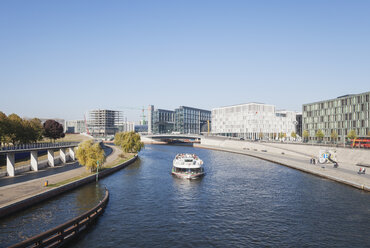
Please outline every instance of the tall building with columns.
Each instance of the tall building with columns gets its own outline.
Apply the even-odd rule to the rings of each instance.
[[[226,136],[238,137],[248,139],[276,139],[279,133],[285,133],[286,137],[290,137],[291,133],[296,131],[296,127],[298,123],[296,119],[296,112],[290,111],[277,111],[273,105],[258,103],[249,103],[245,104],[242,104],[212,109],[212,134]]]

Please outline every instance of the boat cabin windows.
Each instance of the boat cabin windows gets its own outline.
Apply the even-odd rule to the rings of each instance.
[[[203,168],[180,168],[174,167],[174,172],[179,173],[188,173],[188,174],[192,173],[194,174],[203,172]]]

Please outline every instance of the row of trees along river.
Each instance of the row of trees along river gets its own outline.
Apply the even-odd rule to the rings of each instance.
[[[318,129],[315,134],[315,136],[320,142],[325,137],[325,133],[320,129]],[[355,130],[350,130],[347,135],[346,138],[350,140],[357,138],[357,135]],[[337,141],[338,137],[338,133],[334,130],[333,130],[330,135],[332,141]],[[310,135],[308,131],[306,130],[304,130],[302,135],[304,139],[305,142],[307,142],[310,137]],[[370,130],[367,135],[370,136]]]
[[[21,118],[16,114],[11,114],[8,116],[0,111],[0,145],[16,145],[21,144],[34,143],[42,140],[45,138],[53,139],[64,138],[63,125],[59,123],[54,120],[48,120],[42,124],[40,119],[36,118],[30,119]]]

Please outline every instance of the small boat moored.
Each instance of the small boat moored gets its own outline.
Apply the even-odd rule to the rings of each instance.
[[[177,154],[174,160],[173,161],[172,174],[177,177],[181,178],[190,179],[195,179],[204,176],[205,172],[203,166],[202,168],[203,162],[199,157],[194,154]]]

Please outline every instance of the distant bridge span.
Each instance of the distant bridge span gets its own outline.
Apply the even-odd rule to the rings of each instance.
[[[155,142],[166,142],[170,140],[194,140],[198,141],[200,140],[202,136],[197,134],[156,134],[152,135],[142,135],[141,139],[142,139],[143,142],[147,142],[150,143],[154,141]]]
[[[150,138],[153,139],[201,139],[202,135],[194,134],[155,134],[151,135],[145,135],[144,137]]]

